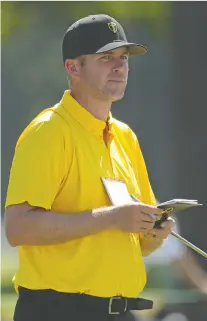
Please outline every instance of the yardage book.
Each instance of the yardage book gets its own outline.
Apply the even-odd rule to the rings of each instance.
[[[203,204],[198,203],[198,201],[197,200],[181,199],[175,199],[171,200],[158,204],[157,207],[163,210],[163,213],[167,213],[167,214],[176,212],[187,209],[188,208],[196,206],[202,206]]]

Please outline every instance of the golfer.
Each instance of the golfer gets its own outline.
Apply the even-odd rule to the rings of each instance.
[[[113,118],[111,111],[112,103],[123,98],[128,78],[128,60],[131,55],[143,55],[148,50],[142,45],[128,42],[122,27],[114,18],[101,14],[84,17],[76,22],[65,32],[62,45],[63,62],[70,84],[70,89],[65,91],[61,100],[53,107],[43,110],[24,130],[17,142],[10,174],[6,203],[6,232],[9,243],[18,248],[19,266],[13,281],[16,290],[19,294],[14,315],[14,321],[98,321],[127,320],[130,310],[150,309],[153,302],[139,298],[146,283],[146,274],[142,256],[148,255],[162,245],[164,239],[171,233],[174,222],[170,219],[159,229],[153,229],[154,221],[151,214],[160,214],[148,177],[147,171],[137,138],[128,125]],[[141,202],[137,203],[131,200],[132,194]]]

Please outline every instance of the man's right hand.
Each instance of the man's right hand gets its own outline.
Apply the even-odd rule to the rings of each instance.
[[[112,211],[113,221],[114,223],[112,228],[115,228],[124,231],[128,232],[137,233],[141,232],[146,233],[152,229],[154,225],[154,220],[150,214],[161,215],[161,210],[154,206],[149,205],[145,204],[133,203],[131,204],[123,205],[119,206],[115,206],[113,210]]]

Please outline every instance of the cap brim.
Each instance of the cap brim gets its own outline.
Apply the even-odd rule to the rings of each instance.
[[[112,50],[117,49],[123,47],[127,47],[130,55],[142,55],[146,54],[147,50],[148,49],[144,46],[139,44],[126,42],[122,41],[118,41],[107,44],[95,52],[98,53],[103,53]]]

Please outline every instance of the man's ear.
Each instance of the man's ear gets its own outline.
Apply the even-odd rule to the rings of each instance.
[[[64,65],[67,72],[68,73],[72,76],[77,76],[79,72],[79,67],[77,61],[69,59],[66,59],[65,63]]]

